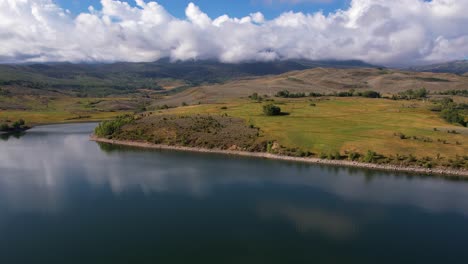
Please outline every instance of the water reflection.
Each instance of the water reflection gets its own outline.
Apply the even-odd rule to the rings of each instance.
[[[358,233],[358,226],[355,221],[359,220],[352,217],[335,211],[323,209],[318,207],[302,207],[291,204],[274,203],[272,204],[264,204],[259,207],[259,215],[264,218],[268,219],[277,218],[283,218],[290,222],[299,232],[306,233],[312,232],[321,234],[334,240],[338,240],[351,239],[354,235]]]
[[[0,141],[7,141],[11,138],[18,139],[25,135],[27,133],[23,132],[16,132],[14,133],[0,133]]]
[[[308,188],[310,192],[320,191],[347,201],[393,205],[415,206],[430,212],[452,212],[468,215],[468,184],[431,178],[406,178],[396,174],[348,168],[320,166],[218,155],[140,150],[95,143],[88,141],[88,135],[95,124],[42,126],[32,130],[19,140],[11,140],[0,143],[0,202],[12,210],[58,212],[66,206],[72,186],[87,186],[98,190],[109,189],[116,196],[129,192],[139,191],[146,195],[154,193],[176,193],[200,198],[209,196],[222,187],[239,185],[260,188],[266,185],[272,184],[289,188]],[[325,213],[314,210],[306,212],[291,206],[284,206],[269,214],[295,219],[305,229],[311,229],[319,225],[321,230],[328,230],[319,220],[335,225],[334,230],[349,230],[353,229],[341,222],[332,220],[333,213]],[[307,218],[318,222],[307,224]]]

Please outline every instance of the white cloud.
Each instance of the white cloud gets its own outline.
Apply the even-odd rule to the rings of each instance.
[[[466,58],[468,53],[468,17],[465,13],[468,8],[468,0],[434,0],[430,2],[419,0],[353,0],[349,8],[326,15],[320,12],[310,14],[287,12],[271,20],[266,20],[261,13],[254,13],[242,18],[233,18],[226,15],[212,19],[193,3],[189,4],[186,10],[186,19],[180,19],[171,15],[159,3],[136,0],[136,8],[123,1],[101,0],[103,8],[99,10],[91,6],[88,11],[75,17],[55,4],[52,0],[0,0],[0,62],[85,61],[153,61],[167,56],[174,60],[205,59],[217,59],[224,62],[237,62],[249,60],[265,60],[295,58],[318,59],[358,59],[385,65],[421,63]]]

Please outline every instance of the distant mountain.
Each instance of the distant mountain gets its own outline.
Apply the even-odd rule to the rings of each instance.
[[[255,76],[276,75],[291,71],[308,69],[320,67],[335,68],[348,68],[377,67],[361,61],[336,61],[330,60],[324,61],[290,60],[267,62],[255,62],[235,64],[229,64],[212,61],[200,61],[170,62],[167,58],[156,62],[146,63],[129,63],[125,62],[106,64],[83,64],[59,63],[16,65],[0,65],[0,85],[12,85],[36,89],[44,89],[65,92],[71,92],[75,94],[105,96],[103,95],[128,93],[142,88],[146,89],[163,90],[161,83],[177,80],[177,86],[196,86],[201,84],[220,83],[234,79]]]
[[[443,63],[421,66],[412,67],[408,70],[423,72],[449,73],[459,74],[462,75],[466,73],[468,73],[468,60],[458,60],[460,61],[455,61]]]

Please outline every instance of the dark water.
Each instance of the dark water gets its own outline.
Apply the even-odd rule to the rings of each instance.
[[[48,126],[37,128],[21,136],[0,139],[0,264],[31,263],[404,263],[468,263],[468,183],[354,169],[315,166],[267,160],[166,151],[162,152],[103,146],[88,141],[88,134],[92,131],[94,124]]]

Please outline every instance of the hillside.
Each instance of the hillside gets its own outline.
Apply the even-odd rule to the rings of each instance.
[[[233,99],[224,103],[195,105],[148,112],[104,122],[95,131],[97,136],[105,139],[206,149],[235,150],[269,153],[298,157],[311,157],[334,160],[348,160],[401,166],[434,167],[468,168],[467,144],[468,128],[448,123],[440,117],[439,113],[429,110],[434,104],[427,100],[395,100],[352,97],[326,97],[324,98],[308,98],[290,99],[276,98],[264,103],[248,99]],[[275,116],[267,115],[263,109],[270,102],[281,108],[281,114]]]
[[[203,103],[211,103],[228,98],[233,98],[246,97],[256,92],[260,95],[266,95],[271,96],[275,95],[278,91],[285,90],[296,93],[301,92],[308,93],[312,92],[321,93],[343,92],[352,89],[359,91],[373,90],[385,94],[393,94],[410,89],[426,88],[429,92],[438,92],[450,90],[461,90],[468,89],[468,80],[467,76],[461,76],[453,74],[443,73],[432,73],[370,68],[346,69],[324,68],[317,68],[300,71],[290,72],[275,76],[270,76],[255,78],[250,78],[228,82],[223,84],[207,85],[193,88],[155,102],[156,106],[164,104],[176,106],[184,102],[191,104],[200,102]]]
[[[0,65],[0,87],[5,86],[21,88],[30,88],[40,91],[51,91],[74,96],[98,96],[119,95],[133,93],[140,89],[161,91],[181,87],[194,86],[205,84],[221,83],[229,80],[254,76],[274,75],[296,70],[301,70],[319,67],[351,68],[356,67],[372,67],[372,65],[357,61],[322,61],[290,60],[270,62],[258,62],[235,64],[227,64],[211,61],[170,62],[167,59],[150,63],[124,63],[98,64],[76,64],[66,63],[19,65]]]
[[[447,73],[451,73],[463,75],[463,74],[468,73],[468,61],[466,60],[459,60],[461,61],[456,61],[448,62],[444,63],[434,64],[423,66],[411,67],[410,70],[422,72],[430,72]]]

